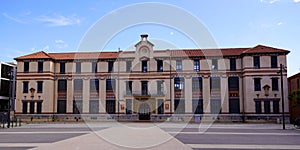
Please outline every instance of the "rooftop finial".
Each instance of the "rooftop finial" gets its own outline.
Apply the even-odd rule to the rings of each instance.
[[[148,34],[141,34],[141,40],[143,41],[147,41]]]

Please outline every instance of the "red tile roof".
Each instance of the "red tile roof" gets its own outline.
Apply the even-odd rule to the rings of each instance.
[[[243,54],[265,53],[284,53],[288,55],[289,51],[282,49],[275,48],[261,45],[258,45],[252,48],[232,48],[210,49],[191,49],[175,50],[171,50],[171,56],[174,57],[199,57],[204,56],[202,57],[221,56],[239,56]],[[64,60],[85,59],[114,59],[118,57],[118,52],[81,52],[59,53],[48,53],[41,51],[35,53],[15,58],[15,60],[34,59],[45,59]]]

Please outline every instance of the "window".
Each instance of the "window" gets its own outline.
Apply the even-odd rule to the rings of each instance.
[[[1,64],[1,76],[2,78],[6,78],[10,79],[11,77],[11,71],[14,71],[12,70],[13,68],[13,67],[3,64]]]
[[[193,99],[192,102],[192,110],[194,114],[203,114],[203,100],[201,99]]]
[[[236,69],[236,58],[230,58],[230,71],[235,71]]]
[[[43,61],[38,61],[38,73],[42,73],[43,71]]]
[[[212,59],[212,65],[211,68],[212,66],[212,70],[218,70],[218,59]]]
[[[0,82],[1,83],[0,86],[0,96],[4,96],[9,97],[10,95],[9,96],[10,92],[9,93],[10,88],[9,90],[10,85],[10,81],[8,80],[1,79]],[[0,109],[1,107],[1,97],[0,99]]]
[[[164,114],[164,100],[162,99],[158,99],[157,102],[157,113],[160,114]]]
[[[106,91],[109,91],[114,90],[115,86],[115,80],[113,79],[106,79]]]
[[[273,113],[275,114],[279,114],[279,100],[274,100],[273,103]]]
[[[42,93],[43,91],[43,81],[37,81],[37,93]]]
[[[174,106],[175,112],[173,113],[178,114],[184,114],[185,112],[185,103],[184,99],[175,99],[174,102]]]
[[[109,73],[113,72],[114,64],[114,62],[112,61],[108,61],[108,71]]]
[[[130,99],[126,99],[126,114],[132,114],[132,100]]]
[[[210,80],[210,86],[211,84],[210,88],[213,89],[220,89],[220,77],[211,77]]]
[[[200,63],[199,59],[194,59],[194,71],[200,71]]]
[[[254,78],[254,91],[261,91],[261,78]]]
[[[115,113],[116,107],[115,109],[116,105],[116,101],[114,100],[106,100],[106,112],[109,114],[115,114]]]
[[[157,72],[163,72],[163,60],[157,60]]]
[[[277,56],[273,56],[275,55],[271,56],[271,68],[277,68],[278,66],[277,60]]]
[[[89,107],[89,113],[92,114],[98,114],[99,112],[99,101],[97,100],[90,100]]]
[[[217,114],[221,113],[221,100],[219,99],[212,99],[210,100],[211,114]]]
[[[35,102],[29,102],[30,106],[28,107],[30,108],[29,111],[30,114],[34,114]]]
[[[42,103],[43,102],[39,101],[37,103],[37,114],[41,114],[42,112]]]
[[[81,62],[77,62],[75,63],[76,65],[76,73],[81,73]]]
[[[81,79],[74,79],[74,91],[82,91],[83,89],[83,80]]]
[[[255,100],[255,106],[256,114],[261,114],[262,112],[261,105],[261,101],[257,100],[256,102]]]
[[[148,81],[141,81],[141,87],[142,95],[148,95]]]
[[[260,56],[253,56],[253,63],[254,67],[253,65],[254,69],[259,69],[260,67]]]
[[[23,84],[23,93],[28,93],[28,84],[29,82],[28,81],[24,81]]]
[[[181,71],[182,69],[182,60],[176,60],[176,71]]]
[[[68,90],[67,89],[67,80],[65,79],[59,79],[58,82],[58,91],[61,92]]]
[[[236,114],[240,113],[240,106],[239,99],[229,99],[229,113],[236,113]]]
[[[81,114],[82,112],[82,100],[73,100],[73,114]]]
[[[95,91],[99,92],[99,79],[90,79],[90,91]]]
[[[65,62],[60,62],[60,74],[65,74]]]
[[[131,72],[132,62],[133,61],[126,61],[126,72]]]
[[[147,72],[147,60],[142,60],[142,72]]]
[[[228,84],[229,90],[238,90],[239,88],[239,77],[229,77],[228,80]]]
[[[278,91],[278,78],[273,78],[271,79],[272,81],[272,91]]]
[[[192,80],[192,90],[202,90],[202,78],[200,77],[193,77]]]
[[[128,95],[132,95],[132,81],[126,81],[126,94]]]
[[[270,114],[270,101],[269,100],[265,100],[264,103],[264,110],[265,114]]]
[[[164,93],[164,86],[163,81],[157,81],[157,94],[159,95],[163,95]]]
[[[97,62],[92,62],[92,68],[91,72],[93,73],[97,73],[97,65],[98,67]]]
[[[24,73],[28,73],[29,71],[29,61],[25,61],[27,62],[24,62]]]
[[[65,114],[66,112],[66,100],[58,100],[57,105],[57,113],[60,114]]]
[[[184,78],[182,77],[175,77],[174,80],[174,86],[175,90],[183,90],[184,88]]]
[[[27,114],[28,110],[28,102],[27,101],[23,101],[22,104],[22,112],[23,114]]]

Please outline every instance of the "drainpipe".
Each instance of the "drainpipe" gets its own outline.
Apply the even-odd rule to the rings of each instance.
[[[243,101],[242,110],[242,122],[245,123],[245,101],[244,92],[245,94],[244,89],[244,81],[243,77],[244,79],[243,74],[243,59],[241,56],[241,73],[242,85],[241,89],[242,87],[242,94],[241,92],[242,96],[242,103]]]
[[[54,121],[55,108],[56,96],[56,64],[57,66],[56,61],[53,61],[54,65],[54,80],[53,78],[54,82],[53,95],[53,108],[52,121]]]

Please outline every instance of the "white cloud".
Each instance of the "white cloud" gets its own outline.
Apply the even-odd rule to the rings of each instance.
[[[55,40],[55,44],[56,42],[55,46],[60,49],[67,48],[68,46],[68,45],[65,41],[61,40]]]
[[[6,13],[2,13],[3,16],[8,19],[18,23],[24,24],[27,23],[18,18],[14,17],[11,16]]]
[[[292,1],[296,3],[300,2],[300,0],[294,0]]]
[[[277,25],[279,26],[283,24],[282,22],[278,22]]]
[[[261,3],[267,3],[271,4],[281,1],[279,0],[260,0]]]
[[[81,23],[81,19],[80,19],[75,15],[67,16],[59,15],[55,14],[54,16],[43,16],[36,18],[36,20],[44,23],[48,26],[50,27],[65,26],[80,24]]]

